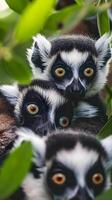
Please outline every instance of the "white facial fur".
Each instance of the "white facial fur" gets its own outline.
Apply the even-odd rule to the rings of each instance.
[[[10,102],[11,105],[15,105],[17,101],[17,98],[19,94],[19,90],[17,85],[4,85],[0,87],[0,91],[3,93],[6,98],[8,102]]]
[[[98,72],[95,82],[89,89],[86,95],[86,97],[92,96],[93,95],[97,93],[98,92],[100,92],[101,88],[102,90],[107,81],[107,77],[109,72],[109,64],[111,59],[110,58],[105,66],[104,65],[104,59],[107,53],[108,48],[109,50],[108,44],[109,46],[109,34],[104,34],[102,37],[97,40],[95,44],[96,48],[99,53],[99,55],[97,59],[96,58],[96,63],[98,67]]]
[[[88,149],[84,148],[79,142],[74,149],[70,151],[66,152],[68,151],[62,150],[62,151],[58,153],[56,157],[58,161],[62,163],[66,166],[69,167],[73,172],[75,169],[75,174],[77,174],[77,180],[80,186],[83,187],[85,186],[85,176],[90,167],[97,161],[98,157],[98,153],[94,151],[90,150],[89,152]]]
[[[88,52],[83,53],[78,51],[79,50],[74,49],[70,52],[64,52],[64,51],[60,53],[60,55],[63,61],[69,66],[71,66],[72,72],[73,70],[73,75],[74,75],[72,79],[72,80],[69,81],[71,82],[66,81],[65,84],[65,88],[71,84],[74,78],[77,80],[79,79],[79,68],[86,60],[89,54],[88,53]],[[85,89],[85,85],[84,81],[82,81],[80,80],[82,84],[84,87]]]
[[[106,165],[106,168],[109,169],[112,165],[112,135],[111,135],[107,137],[102,140],[101,142],[106,151],[108,155],[108,161]]]
[[[44,88],[43,90],[41,87],[37,86],[29,86],[28,88],[24,89],[24,91],[19,95],[17,103],[15,107],[15,115],[18,117],[20,114],[21,107],[23,102],[23,100],[27,92],[33,89],[34,91],[39,93],[43,98],[45,98],[50,105],[51,106],[51,110],[49,112],[49,117],[52,123],[54,122],[55,113],[54,112],[56,108],[60,105],[61,105],[66,102],[66,99],[55,91],[55,90],[52,89],[48,90]]]
[[[32,199],[39,200],[49,200],[54,199],[54,200],[58,199],[61,200],[68,199],[72,199],[76,194],[80,186],[81,187],[86,187],[87,190],[92,199],[94,199],[94,195],[92,191],[87,187],[85,180],[85,176],[87,172],[94,164],[97,160],[99,156],[100,155],[96,152],[92,150],[88,151],[89,150],[85,148],[79,143],[77,143],[77,144],[74,149],[73,149],[69,151],[62,150],[58,153],[57,153],[55,158],[60,162],[73,171],[74,171],[75,175],[77,179],[78,184],[75,188],[69,189],[67,189],[65,193],[61,196],[56,196],[55,194],[53,198],[52,198],[49,193],[46,187],[45,179],[47,170],[50,166],[52,162],[50,164],[50,160],[47,164],[46,162],[46,166],[43,170],[42,168],[44,174],[41,175],[41,178],[37,179],[34,178],[32,174],[29,174],[24,181],[22,186],[27,195],[28,200],[34,200]],[[105,190],[106,189],[108,184],[109,187],[110,181],[107,176],[107,184]]]
[[[109,70],[109,64],[110,60],[105,67],[104,66],[102,70],[100,69],[98,69],[97,75],[96,79],[94,83],[88,90],[85,97],[88,98],[86,97],[90,97],[94,95],[102,90],[107,81],[107,77]]]
[[[63,200],[67,198],[69,195],[69,199],[73,197],[77,192],[80,186],[84,187],[86,185],[85,180],[85,175],[86,173],[91,167],[95,162],[98,159],[99,155],[96,151],[90,150],[87,149],[82,146],[80,142],[78,142],[76,146],[71,150],[70,151],[62,150],[57,153],[55,157],[59,161],[72,170],[76,175],[79,186],[77,186],[73,189],[67,190],[65,195],[58,197],[59,200]],[[43,173],[39,179],[34,178],[32,174],[30,172],[23,182],[22,187],[26,193],[27,197],[27,200],[53,200],[48,191],[46,185],[45,181],[46,173],[50,166],[51,166],[52,160],[52,158],[50,161],[46,162],[46,167],[43,166],[43,164],[41,169]],[[29,141],[32,143],[34,150],[35,154],[34,155],[37,160],[35,163],[35,159],[33,159],[34,163],[38,165],[36,166],[41,166],[41,163],[45,163],[46,142],[46,138],[42,138],[36,135],[31,131],[28,129],[21,129],[17,131],[17,135],[23,139],[19,139],[19,142],[16,142],[15,148],[20,145],[23,141]],[[112,160],[112,136],[110,136],[105,139],[101,141],[101,142],[108,154],[109,159]],[[105,188],[106,189],[108,189],[110,185],[110,176],[111,175],[107,176],[107,184]],[[94,196],[91,190],[86,186],[86,188],[90,196],[94,199]],[[107,163],[103,160],[102,161],[105,167]],[[58,198],[56,197],[54,199],[55,200]],[[112,163],[111,161],[111,165],[112,167]]]
[[[20,128],[16,130],[16,135],[19,137],[15,140],[12,151],[18,147],[22,144],[22,142],[26,141],[27,142],[31,142],[33,149],[33,159],[32,161],[38,166],[43,166],[43,163],[45,159],[45,155],[46,147],[45,143],[46,137],[43,137],[43,139],[37,135],[31,130],[27,128]]]
[[[46,190],[44,183],[43,177],[42,177],[39,179],[35,179],[31,173],[29,173],[29,174],[25,179],[22,185],[23,188],[26,194],[27,200],[52,200],[52,198],[51,198]]]
[[[38,78],[38,77],[45,80],[49,80],[51,79],[50,70],[54,60],[55,60],[55,54],[54,56],[49,58],[49,54],[51,49],[51,42],[47,40],[43,35],[42,37],[39,33],[34,39],[34,42],[31,49],[28,49],[28,53],[27,54],[28,60],[32,69],[34,78]],[[99,54],[98,58],[93,57],[97,65],[98,69],[97,76],[95,80],[92,84],[88,87],[87,92],[85,97],[89,97],[94,95],[100,91],[104,86],[107,80],[107,76],[109,71],[109,67],[108,63],[104,66],[103,61],[105,56],[107,52],[108,46],[108,39],[109,35],[107,33],[100,38],[95,42],[96,49],[99,53]],[[78,78],[78,66],[80,66],[86,59],[88,55],[88,54],[85,50],[85,53],[83,53],[79,52],[75,49],[70,52],[60,52],[62,58],[68,65],[72,66],[74,77]],[[41,57],[43,60],[44,66],[46,66],[44,72],[41,71],[39,67],[34,65],[31,59],[34,51],[34,46],[35,42],[36,42],[39,48],[39,53]],[[71,83],[73,79],[68,82],[69,81],[66,81],[62,84],[61,84],[60,88],[65,90],[67,86]],[[73,35],[75,36],[63,36],[66,38],[77,38],[77,36]],[[85,84],[84,81],[81,81],[82,84],[85,88]],[[101,66],[103,66],[102,68],[101,70]],[[58,87],[59,87],[58,83],[57,86]]]

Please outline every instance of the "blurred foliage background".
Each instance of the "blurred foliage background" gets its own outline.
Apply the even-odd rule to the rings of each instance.
[[[21,83],[25,83],[30,81],[31,77],[31,72],[27,62],[26,61],[26,48],[30,46],[32,36],[40,32],[48,37],[56,36],[60,34],[73,33],[82,33],[87,34],[95,38],[99,37],[99,32],[101,36],[105,32],[110,32],[110,25],[109,18],[107,13],[107,9],[111,6],[111,1],[103,0],[96,1],[92,0],[59,0],[61,1],[53,0],[5,0],[0,0],[0,83],[10,83],[16,80]],[[3,9],[3,5],[4,1],[6,4],[6,9]]]
[[[48,37],[54,37],[61,34],[68,34],[75,33],[79,34],[82,33],[90,36],[96,39],[101,35],[106,32],[110,32],[112,25],[110,22],[108,12],[112,5],[112,0],[51,0],[0,0],[0,84],[8,84],[17,81],[22,84],[30,82],[31,78],[31,73],[30,68],[26,59],[26,48],[30,47],[32,41],[32,37],[38,33],[42,32],[41,33]],[[111,101],[112,92],[110,87],[105,88],[109,93],[103,93],[103,96],[108,104],[108,110],[112,112],[112,99]],[[108,113],[110,116],[110,112]]]
[[[88,35],[96,39],[98,38],[106,32],[111,32],[112,28],[112,23],[109,18],[112,17],[112,0],[46,0],[0,0],[0,84],[10,84],[16,81],[22,84],[29,83],[32,77],[30,68],[26,59],[26,48],[30,47],[32,42],[32,37],[38,33],[42,33],[47,37],[55,37],[61,34],[70,34],[72,33]],[[0,200],[6,199],[20,185],[27,172],[29,168],[31,157],[31,148],[30,144],[26,144],[21,150],[21,148],[14,152],[9,159],[5,164],[0,174],[0,189]],[[102,95],[106,103],[108,115],[111,116],[112,108],[112,89],[111,85],[112,81],[112,74],[110,69],[110,74],[107,85],[105,89],[102,93]],[[17,155],[21,161],[26,150],[28,153],[26,161],[24,159],[24,165],[19,169],[23,169],[18,172],[19,176],[18,176],[10,182],[11,176],[6,179],[4,179],[5,176],[12,173],[12,168],[11,163],[13,163],[13,171],[15,171],[18,164],[18,160]],[[111,200],[112,191],[108,191],[104,196],[99,197],[99,200]],[[108,134],[110,134],[112,127],[112,120],[110,117],[110,121],[108,127]],[[107,125],[102,131],[102,135],[104,136]],[[112,35],[110,38],[110,45],[111,43],[111,39]],[[9,190],[6,190],[8,186]]]

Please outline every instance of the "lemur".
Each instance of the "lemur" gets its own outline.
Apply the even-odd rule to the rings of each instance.
[[[54,81],[56,86],[62,94],[69,98],[75,99],[79,97],[79,100],[84,99],[90,98],[98,95],[99,91],[103,88],[106,82],[109,69],[109,66],[108,66],[111,55],[111,53],[108,42],[108,34],[104,35],[96,41],[86,36],[80,35],[66,35],[50,40],[48,40],[43,36],[39,34],[35,38],[31,48],[27,50],[27,56],[30,66],[32,70],[34,80],[35,79],[49,80]]]
[[[78,103],[76,99],[73,104],[72,101],[62,95],[61,94],[55,85],[54,82],[42,80],[33,80],[29,85],[23,86],[16,86],[18,85],[11,86],[5,85],[0,87],[0,92],[13,108],[16,119],[18,125],[29,128],[41,135],[46,135],[49,130],[56,129],[72,127],[73,129],[77,129],[81,128],[91,134],[92,132],[95,136],[101,128],[105,123],[107,119],[105,112],[106,112],[104,106],[99,101],[95,102],[94,99],[89,98],[89,101],[83,100]]]
[[[18,137],[13,146],[16,148],[26,141],[30,141],[33,147],[34,155],[32,159],[32,165],[31,170],[23,182],[20,189],[9,199],[12,200],[16,199],[21,200],[66,200],[83,200],[94,200],[96,196],[100,195],[105,190],[109,189],[110,185],[110,175],[109,170],[112,165],[112,135],[100,141],[96,138],[91,135],[86,134],[86,132],[80,131],[78,132],[70,130],[61,130],[51,135],[46,138],[42,138],[37,135],[30,130],[27,129],[17,130]]]
[[[31,129],[37,133],[42,136],[46,135],[49,130],[61,128],[66,128],[70,126],[73,118],[73,108],[71,102],[59,93],[52,82],[39,80],[34,80],[36,81],[32,81],[29,85],[20,86],[14,85],[15,86],[5,85],[0,87],[0,91],[2,94],[12,106],[14,111],[14,115],[16,119],[17,125],[17,126],[21,127],[26,127]]]
[[[86,128],[89,123],[90,125],[89,129],[93,128],[97,134],[99,131],[107,121],[106,110],[99,96],[99,93],[104,86],[106,82],[109,69],[109,65],[111,54],[108,42],[108,34],[104,35],[96,41],[88,37],[81,35],[62,36],[51,40],[48,40],[43,36],[39,34],[35,38],[34,36],[34,41],[31,48],[27,52],[27,57],[33,74],[33,78],[36,79],[40,78],[43,80],[50,80],[54,82],[56,86],[60,93],[73,102],[77,100],[77,107],[82,106],[81,113],[81,117],[78,117],[75,122],[74,125],[82,126],[82,128]],[[98,119],[96,114],[92,116],[94,119],[92,124],[91,117],[92,113],[94,113],[94,107],[97,111],[95,112],[100,112],[100,116]],[[100,121],[100,125],[97,126],[98,121]],[[76,107],[74,107],[75,112],[76,111]],[[83,99],[86,102],[82,102]]]

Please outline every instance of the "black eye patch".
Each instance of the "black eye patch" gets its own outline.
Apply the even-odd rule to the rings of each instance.
[[[55,160],[54,161],[50,169],[48,170],[46,179],[47,185],[51,193],[59,195],[63,194],[68,187],[71,188],[73,187],[73,189],[75,185],[76,187],[76,179],[73,172],[68,168],[61,163]],[[64,175],[66,179],[64,184],[62,185],[57,185],[53,183],[52,178],[54,174],[57,174],[55,173],[60,173],[64,174]]]
[[[95,76],[96,78],[97,69],[96,65],[92,57],[93,56],[89,56],[85,63],[82,64],[79,69],[79,75],[80,79],[85,80],[86,80],[87,83],[90,83],[93,79],[94,81]],[[85,71],[86,69],[90,69],[89,68],[93,70],[93,74],[90,76],[86,76]]]
[[[100,194],[104,189],[106,181],[106,176],[105,171],[100,158],[99,158],[97,162],[96,160],[96,163],[91,167],[86,176],[86,180],[88,187],[92,189],[94,191],[94,195],[96,196]],[[100,184],[95,184],[93,180],[94,175],[96,175],[99,174],[102,176],[103,180]]]
[[[22,125],[26,127],[31,127],[29,128],[35,127],[35,128],[41,123],[43,123],[47,121],[48,119],[49,105],[45,99],[37,92],[33,91],[35,90],[30,90],[25,96],[23,100],[23,101],[20,111],[20,119],[18,119],[18,121],[20,120],[20,122],[22,117]],[[27,110],[27,106],[31,104],[34,104],[38,106],[39,110],[37,114],[35,115],[31,115]]]
[[[59,55],[58,54],[57,58],[53,64],[51,68],[51,75],[53,79],[54,80],[58,82],[59,84],[59,82],[63,82],[64,80],[68,80],[72,78],[73,74],[71,68],[63,61]],[[60,68],[64,69],[65,72],[63,76],[57,76],[56,73],[56,69],[57,69]]]
[[[22,107],[22,111],[25,113],[26,112],[27,114],[27,108],[26,110],[27,104],[28,106],[31,102],[33,105],[33,103],[37,105],[39,108],[39,113],[41,114],[43,112],[48,112],[48,108],[49,106],[47,102],[41,95],[36,92],[32,90],[28,92],[25,97],[23,103]]]
[[[70,125],[72,121],[73,115],[73,106],[71,102],[68,102],[64,104],[59,107],[55,110],[55,123],[56,127],[61,128],[68,128]]]

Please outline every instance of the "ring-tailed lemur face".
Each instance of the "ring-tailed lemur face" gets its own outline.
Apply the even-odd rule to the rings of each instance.
[[[106,173],[105,168],[106,154],[104,150],[97,141],[88,137],[81,135],[77,136],[71,135],[65,135],[63,138],[63,135],[59,135],[54,138],[51,138],[51,141],[49,140],[47,152],[46,156],[47,156],[48,169],[46,179],[47,185],[48,183],[48,188],[53,196],[53,199],[59,199],[57,198],[64,200],[64,199],[71,200],[71,199],[78,200],[84,199],[85,200],[90,200],[94,199],[94,197],[98,195],[105,189],[106,185]],[[64,143],[64,145],[60,145],[61,141],[62,139]],[[53,153],[50,153],[52,149]]]
[[[65,128],[69,127],[71,123],[73,115],[73,111],[72,104],[61,95],[60,95],[51,82],[43,81],[33,81],[31,84],[20,88],[16,97],[16,101],[14,103],[14,112],[19,126],[27,127],[33,130],[38,134],[43,135],[41,136],[46,135],[48,131],[52,129]],[[8,88],[6,86],[4,95],[7,97],[7,96],[11,94],[6,94]],[[12,98],[8,97],[10,102],[15,97],[13,96]],[[3,93],[3,87],[1,90],[2,90]],[[9,91],[8,89],[8,93],[10,93]],[[10,85],[9,88],[10,90]]]
[[[24,181],[22,186],[23,190],[26,194],[28,200],[57,200],[55,199],[64,200],[93,200],[97,196],[110,187],[110,175],[107,173],[112,164],[112,136],[109,137],[100,142],[95,137],[89,136],[84,133],[72,132],[71,130],[57,133],[48,137],[47,140],[42,139],[34,134],[32,136],[32,132],[28,134],[25,132],[19,130],[19,137],[21,137],[20,141],[17,146],[21,144],[21,141],[31,141],[33,145],[34,150],[34,154],[33,161],[35,168],[35,170],[30,172]],[[36,178],[36,166],[37,168],[37,176],[39,172],[37,167],[41,167],[41,177]]]
[[[40,131],[40,134],[47,134],[47,133],[50,129],[65,128],[69,127],[70,124],[72,119],[73,112],[71,103],[69,102],[54,89],[56,88],[51,87],[48,82],[45,82],[45,86],[44,84],[39,86],[37,80],[37,84],[35,83],[31,84],[26,88],[23,89],[20,94],[20,98],[18,98],[18,101],[15,108],[15,113],[17,117],[21,122],[22,120],[22,126],[24,126],[30,128],[39,134]]]
[[[61,92],[67,96],[73,97],[84,96],[88,97],[94,95],[100,91],[106,82],[106,78],[108,73],[108,67],[106,64],[110,57],[110,51],[108,45],[107,35],[102,36],[99,40],[95,41],[88,37],[82,36],[65,36],[49,41],[42,36],[38,35],[34,38],[34,42],[31,49],[28,49],[28,58],[33,74],[34,78],[42,77],[40,79],[50,80],[54,81],[57,87]]]
[[[47,128],[48,129],[66,128],[71,127],[74,129],[80,128],[80,129],[93,131],[93,134],[97,134],[102,127],[103,127],[107,120],[106,112],[105,107],[102,102],[97,95],[93,97],[78,101],[77,100],[73,103],[67,98],[63,97],[52,82],[40,80],[35,80],[28,86],[23,87],[19,89],[17,86],[5,86],[5,85],[0,87],[0,91],[10,104],[14,106],[15,113],[19,126],[23,126],[28,127],[32,129],[40,134],[45,134]]]

